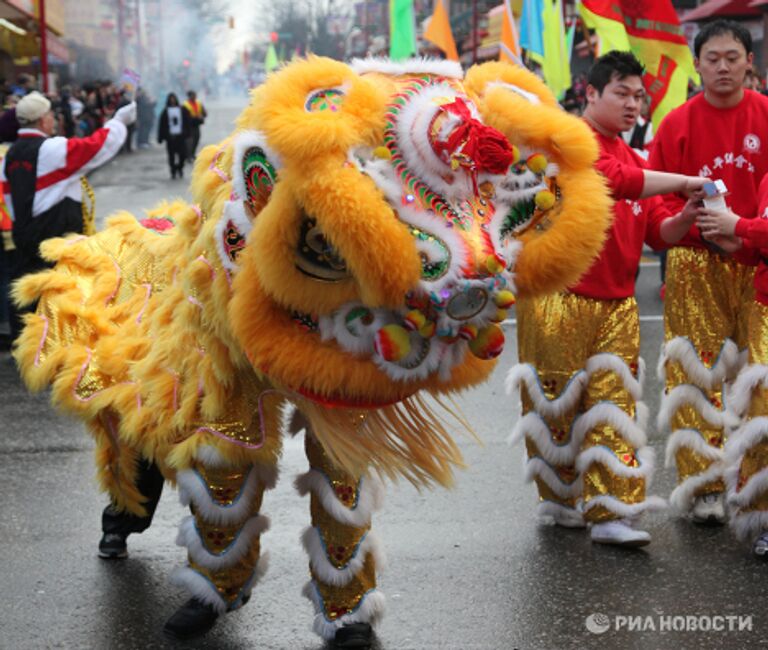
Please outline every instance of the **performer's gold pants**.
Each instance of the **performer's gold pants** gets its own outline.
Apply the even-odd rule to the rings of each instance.
[[[221,612],[237,609],[247,600],[253,586],[266,570],[266,557],[261,551],[261,534],[269,528],[269,520],[261,513],[264,490],[273,486],[276,479],[276,465],[269,463],[236,464],[208,450],[198,455],[193,466],[177,473],[182,501],[191,504],[192,515],[182,523],[177,542],[188,549],[188,566],[174,571],[174,581]],[[347,623],[374,622],[383,613],[384,597],[376,588],[376,560],[379,554],[377,542],[370,530],[372,512],[379,500],[379,484],[369,477],[351,476],[335,467],[311,434],[306,434],[306,449],[310,471],[298,477],[296,484],[301,495],[309,493],[312,524],[303,534],[303,542],[310,558],[310,580],[303,591],[315,606],[314,630],[325,639],[333,639],[337,629]]]
[[[670,497],[670,502],[681,512],[689,512],[697,495],[724,492],[723,473],[723,447],[726,435],[727,416],[724,401],[724,387],[736,376],[744,358],[741,352],[747,344],[747,319],[754,293],[752,285],[754,269],[709,251],[689,248],[675,248],[669,252],[667,259],[665,310],[665,342],[658,367],[665,383],[659,416],[659,427],[672,430],[667,447],[667,464],[676,464],[679,484]]]
[[[754,302],[749,317],[748,365],[741,371],[730,394],[728,409],[735,417],[743,418],[740,426],[729,436],[725,449],[725,481],[727,486],[731,527],[740,539],[750,540],[768,529],[768,306]]]
[[[541,501],[538,512],[566,525],[579,525],[583,520],[597,522],[637,516],[647,508],[660,505],[656,499],[646,500],[646,486],[652,470],[652,451],[646,446],[645,429],[646,411],[641,402],[642,367],[639,357],[639,319],[635,299],[599,300],[563,293],[540,298],[520,300],[517,304],[519,363],[510,373],[511,385],[521,387],[523,414],[514,434],[524,437],[528,455],[527,476],[536,483]]]

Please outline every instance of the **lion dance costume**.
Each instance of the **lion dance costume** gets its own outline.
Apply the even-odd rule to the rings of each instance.
[[[266,567],[259,540],[270,524],[261,510],[263,492],[275,483],[281,446],[281,408],[290,402],[305,425],[309,471],[296,480],[300,494],[309,494],[312,523],[302,538],[309,556],[310,579],[304,591],[316,607],[314,630],[329,640],[346,624],[376,621],[385,602],[376,585],[378,547],[370,519],[381,495],[376,476],[406,478],[416,484],[449,484],[460,455],[444,424],[441,396],[477,384],[489,374],[505,340],[500,325],[516,291],[535,293],[562,288],[584,271],[601,246],[608,209],[602,183],[591,167],[598,150],[586,126],[559,110],[547,89],[531,73],[497,63],[472,69],[464,80],[458,64],[426,60],[403,64],[363,60],[353,67],[319,57],[287,65],[255,90],[231,137],[200,152],[192,177],[193,204],[162,204],[142,222],[120,213],[96,236],[53,239],[42,246],[55,269],[24,278],[15,289],[17,300],[39,302],[36,314],[30,314],[15,355],[27,384],[36,391],[52,384],[54,404],[84,419],[96,440],[99,480],[117,507],[141,516],[144,506],[134,480],[140,459],[153,460],[191,508],[177,541],[188,549],[189,565],[176,571],[175,580],[221,612],[239,608]]]

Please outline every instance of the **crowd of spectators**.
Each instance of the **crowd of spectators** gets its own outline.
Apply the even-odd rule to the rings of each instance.
[[[130,134],[124,149],[130,151],[134,144],[134,133],[137,134],[137,147],[144,148],[149,146],[149,137],[155,118],[155,103],[142,88],[137,89],[135,99],[130,92],[120,85],[110,80],[98,80],[76,85],[64,85],[57,91],[46,94],[52,103],[56,118],[58,134],[68,137],[82,137],[87,136],[100,127],[112,116],[117,109],[127,104],[134,98],[137,102],[139,117],[135,128]],[[2,108],[0,115],[0,142],[12,142],[15,138],[19,126],[15,116],[15,106],[19,99],[32,90],[41,90],[36,87],[35,80],[31,75],[20,74],[14,84],[0,78],[0,104]]]

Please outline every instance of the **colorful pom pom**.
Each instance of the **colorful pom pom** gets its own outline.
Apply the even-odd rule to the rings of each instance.
[[[495,294],[494,299],[496,306],[502,309],[508,309],[515,304],[515,298],[514,294],[510,291],[506,290],[502,290]]]
[[[540,190],[535,196],[535,203],[538,208],[545,211],[550,209],[554,206],[556,199],[555,194],[548,190]]]
[[[513,165],[519,162],[521,156],[520,151],[518,147],[514,145],[512,145],[512,160],[511,165]]]
[[[403,320],[405,329],[412,331],[418,330],[426,324],[427,320],[423,313],[417,310],[410,310],[405,316]]]
[[[392,154],[388,147],[382,145],[377,147],[373,151],[373,156],[380,159],[387,160],[391,160]]]
[[[491,275],[495,275],[500,273],[504,270],[505,266],[503,261],[494,255],[488,255],[485,260],[485,268]]]
[[[507,319],[508,314],[507,310],[503,309],[498,309],[494,315],[489,319],[493,322],[497,323],[501,323]]]
[[[436,323],[433,321],[427,321],[419,330],[419,334],[426,339],[431,338],[435,335],[436,329]]]
[[[468,344],[470,351],[477,357],[484,360],[492,359],[498,356],[502,351],[504,346],[505,338],[503,331],[497,324],[492,324],[479,331],[477,337]]]
[[[385,360],[391,362],[396,362],[401,360],[409,354],[411,348],[408,331],[400,325],[393,324],[389,324],[380,329],[376,335],[374,344],[376,352]]]
[[[540,153],[536,153],[528,157],[526,161],[526,165],[530,171],[536,174],[543,174],[546,169],[548,163],[547,159],[544,155]]]
[[[460,338],[468,341],[472,341],[477,338],[478,334],[478,330],[477,326],[470,324],[462,326],[459,330],[459,334]]]

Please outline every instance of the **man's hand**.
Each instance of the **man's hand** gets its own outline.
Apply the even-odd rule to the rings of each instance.
[[[696,192],[692,197],[688,199],[680,213],[681,222],[684,223],[687,231],[695,223],[704,210],[703,206],[700,200],[697,196],[698,192]]]
[[[136,102],[134,101],[116,111],[113,119],[120,121],[127,127],[135,121],[137,116],[137,111]]]
[[[693,198],[700,201],[704,196],[702,189],[707,182],[711,182],[711,179],[704,177],[697,177],[689,176],[684,178],[684,186],[681,192],[689,198]]]
[[[702,209],[697,219],[697,224],[701,231],[702,236],[714,242],[714,238],[719,237],[733,237],[736,226],[740,218],[730,210],[724,211],[717,211],[706,209]]]

